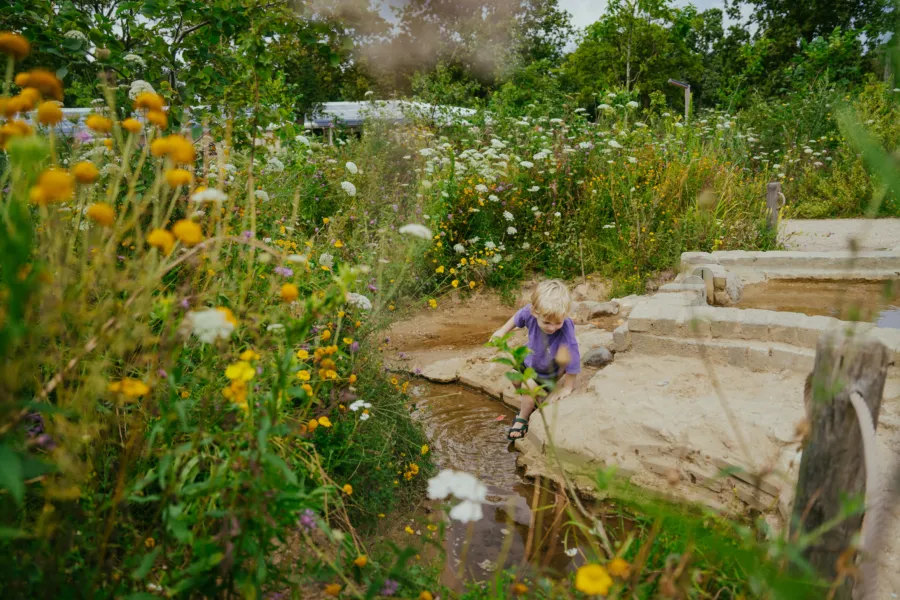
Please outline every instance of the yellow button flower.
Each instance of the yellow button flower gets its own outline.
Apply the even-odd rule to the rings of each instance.
[[[588,564],[579,568],[576,574],[575,585],[576,589],[581,592],[586,594],[595,596],[599,595],[603,596],[607,595],[613,583],[613,581],[606,569],[602,566],[598,564]]]
[[[72,199],[74,192],[74,188],[75,182],[73,177],[64,169],[51,168],[44,171],[38,179],[35,187],[39,189],[41,195],[38,203],[42,204],[64,202]],[[31,201],[36,201],[33,197]]]
[[[170,253],[175,243],[175,238],[173,234],[163,229],[154,229],[147,235],[147,242],[150,246],[158,248],[166,255]]]
[[[346,485],[342,486],[342,491],[348,495],[352,495],[353,491],[352,485],[348,484],[344,484]]]
[[[256,370],[247,362],[242,360],[228,366],[225,371],[225,376],[231,380],[250,381],[256,376]]]
[[[251,361],[260,359],[260,355],[250,348],[240,354],[240,359],[243,361]]]
[[[315,431],[318,427],[319,426],[318,422],[314,419],[310,420],[307,424],[308,431],[311,433]]]
[[[143,127],[143,126],[139,120],[133,118],[129,118],[124,120],[121,124],[123,128],[127,131],[132,134],[136,134],[140,133]]]
[[[152,110],[147,112],[147,121],[161,129],[165,129],[168,125],[168,118],[165,112],[156,110]]]
[[[139,109],[154,110],[161,111],[165,105],[165,101],[163,97],[153,92],[144,92],[139,94],[138,94],[134,100],[134,108]]]
[[[451,284],[453,288],[457,288],[459,284],[459,281],[454,279],[451,283]]]
[[[308,370],[301,370],[296,373],[296,377],[302,381],[309,381],[311,376]]]
[[[308,359],[309,355],[308,351],[304,349],[301,349],[297,351],[296,355],[299,360],[304,360]]]
[[[90,205],[87,210],[87,215],[89,219],[105,227],[111,227],[115,222],[116,215],[114,209],[108,204],[101,202]]]
[[[199,243],[203,240],[203,235],[200,226],[196,223],[187,219],[183,219],[176,222],[172,229],[172,234],[183,243],[188,246],[193,246]]]
[[[341,591],[342,587],[339,583],[333,583],[325,586],[324,591],[326,595],[333,597],[338,597]]]
[[[28,40],[21,35],[9,32],[0,32],[0,52],[6,54],[18,62],[30,54],[30,44]]]
[[[38,107],[37,114],[37,118],[38,122],[44,125],[55,125],[62,121],[63,117],[62,109],[58,106],[56,102],[48,101],[43,103]]]
[[[135,398],[143,396],[149,393],[150,389],[146,384],[139,380],[131,378],[123,378],[122,380],[109,383],[107,390],[114,393],[121,393],[128,397]]]
[[[368,559],[366,555],[359,555],[353,562],[354,565],[361,568],[365,567],[367,565]]]
[[[286,283],[281,286],[280,295],[281,299],[285,302],[292,302],[299,297],[299,290],[297,286],[291,283]]]
[[[186,186],[190,184],[193,179],[192,175],[189,171],[182,169],[168,169],[165,173],[166,180],[171,187]]]
[[[72,173],[78,182],[84,184],[89,184],[94,182],[99,176],[99,171],[95,165],[88,161],[80,161],[72,169]]]
[[[98,133],[108,133],[112,130],[113,124],[112,120],[97,114],[90,114],[85,121],[85,125],[90,129]]]
[[[630,574],[630,567],[629,563],[620,557],[615,557],[607,566],[609,574],[614,577],[623,578],[627,578]]]

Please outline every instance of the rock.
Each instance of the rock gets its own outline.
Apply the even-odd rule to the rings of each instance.
[[[574,320],[578,323],[585,323],[593,319],[605,316],[616,315],[619,311],[619,305],[615,302],[605,302],[584,301],[574,303],[573,308]]]
[[[587,366],[598,367],[603,367],[613,362],[614,358],[613,353],[605,347],[601,347],[595,348],[586,353],[582,359],[582,364]]]
[[[641,301],[647,298],[647,296],[631,295],[626,297],[614,299],[610,301],[617,304],[619,308],[619,314],[624,317],[628,316],[633,308]]]
[[[451,359],[440,360],[425,366],[421,368],[421,376],[431,381],[439,383],[449,383],[454,382],[458,379],[460,370],[464,366],[466,362],[465,358],[449,358]]]
[[[613,345],[612,350],[617,353],[628,351],[631,347],[631,340],[630,331],[627,322],[617,327],[613,332]]]

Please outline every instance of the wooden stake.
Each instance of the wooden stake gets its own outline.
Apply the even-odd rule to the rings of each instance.
[[[852,393],[860,396],[871,414],[873,428],[877,425],[885,380],[890,358],[886,348],[879,341],[839,332],[819,338],[812,379],[812,400],[810,408],[810,436],[803,453],[793,509],[792,528],[795,534],[809,533],[841,515],[843,499],[864,496],[866,492],[866,474],[862,434],[856,411],[850,400]],[[862,515],[857,514],[844,520],[817,539],[804,552],[804,556],[823,578],[834,580],[838,575],[838,559],[851,545],[862,524]],[[838,600],[850,600],[854,581],[849,578],[836,587],[834,598]]]
[[[779,211],[783,204],[781,200],[783,196],[781,193],[781,183],[777,182],[772,182],[767,185],[767,194],[766,198],[767,212],[767,221],[769,229],[774,229],[777,227]]]

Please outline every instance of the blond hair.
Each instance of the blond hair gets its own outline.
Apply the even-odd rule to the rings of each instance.
[[[545,318],[556,320],[564,320],[570,312],[572,301],[566,285],[560,280],[554,279],[543,281],[538,284],[531,294],[531,305],[533,314]]]

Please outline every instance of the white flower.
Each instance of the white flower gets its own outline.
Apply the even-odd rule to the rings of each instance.
[[[609,223],[611,224],[607,224],[602,227],[604,229],[611,229],[616,227],[617,226],[613,223]]]
[[[665,112],[661,114],[663,115],[661,116],[665,117],[669,117],[672,115],[668,112]]]
[[[453,246],[453,250],[457,253],[461,254],[466,252],[465,247],[461,244],[458,243]]]
[[[483,519],[483,513],[482,504],[468,500],[464,500],[452,508],[449,514],[450,518],[463,523],[475,522]]]
[[[351,174],[354,175],[358,174],[359,170],[356,164],[351,161],[348,161],[345,165],[346,170]]]
[[[423,188],[428,189],[430,189],[433,185],[432,181],[427,180],[423,180],[421,183]]]
[[[88,39],[86,35],[82,32],[77,30],[69,30],[63,36],[69,39],[75,39],[81,41],[79,42],[87,43]]]
[[[616,94],[612,92],[608,92],[607,95],[607,97],[611,98],[615,98],[616,96]]]
[[[275,323],[268,325],[266,329],[268,331],[266,332],[279,331],[284,330],[284,325],[279,323]]]
[[[488,196],[488,200],[494,202],[499,202],[499,198],[495,195],[492,194]]]
[[[472,475],[464,472],[444,469],[437,475],[428,480],[427,496],[431,499],[436,500],[445,499],[451,495],[461,500],[466,500],[480,504],[486,500],[487,489],[485,485]]]
[[[521,246],[522,249],[526,250],[530,249],[530,243],[526,242],[521,245]]]
[[[228,320],[226,313],[220,310],[214,308],[200,311],[190,311],[186,317],[186,322],[191,326],[191,333],[204,343],[213,343],[218,339],[227,339],[235,329],[235,325]]]
[[[367,412],[363,412],[359,417],[361,421],[365,421],[369,419],[371,415]]]
[[[298,142],[306,146],[311,146],[311,142],[310,141],[306,136],[302,135],[297,135],[294,139]]]
[[[420,150],[419,149],[419,154],[426,157],[434,154],[434,150],[429,148],[424,148]]]
[[[135,80],[131,83],[128,95],[131,100],[135,100],[139,94],[148,92],[151,93],[155,93],[155,90],[149,82],[142,80]]]
[[[583,141],[578,144],[581,149],[589,149],[593,147],[593,143],[588,141]]]
[[[485,242],[485,248],[489,250],[493,250],[497,247],[496,246],[492,241],[489,241]]]
[[[607,143],[612,148],[619,149],[623,148],[621,147],[623,146],[614,139],[610,139]]]
[[[629,101],[626,105],[627,108],[631,109],[635,109],[639,107],[639,104],[635,101]]]
[[[507,221],[513,221],[514,217],[512,213],[508,211],[504,211],[503,216]]]
[[[191,196],[191,200],[197,203],[216,202],[224,202],[229,197],[223,192],[214,188],[208,188],[200,192],[195,193]]]
[[[508,227],[506,231],[508,235],[514,235],[517,233],[517,229],[514,227]]]
[[[265,167],[264,171],[267,173],[279,173],[284,172],[285,166],[278,158],[274,157],[270,157]]]
[[[554,216],[558,218],[561,217],[561,213],[560,212],[556,212],[555,211]]]
[[[568,549],[564,553],[569,557],[573,557],[577,555],[578,549],[575,547]]]
[[[372,308],[372,304],[369,298],[361,294],[350,292],[346,296],[346,301],[349,305],[364,311],[370,311]]]
[[[352,183],[347,181],[343,181],[340,185],[343,190],[347,194],[352,197],[356,195],[357,190],[355,185]]]
[[[146,64],[143,58],[135,54],[128,54],[123,57],[124,61],[132,64],[140,68],[145,68]]]
[[[372,407],[371,404],[362,400],[355,400],[349,407],[350,411],[356,412],[362,409],[367,409]]]
[[[331,268],[334,266],[334,258],[331,254],[327,253],[322,253],[319,258],[319,262],[320,266]]]
[[[432,235],[432,231],[423,225],[417,224],[408,224],[401,227],[398,231],[402,234],[408,234],[423,239],[431,239]]]
[[[522,161],[518,164],[523,168],[528,169],[535,167],[533,163],[529,161]]]
[[[601,110],[610,110],[613,108],[609,105],[604,103],[602,104],[601,104],[597,107]]]
[[[475,190],[481,193],[487,193],[489,190],[487,186],[483,184],[479,184],[475,186]]]
[[[626,159],[627,159],[629,163],[633,164],[637,163],[637,159],[636,158],[631,156],[627,156]]]
[[[254,193],[255,198],[263,202],[268,202],[270,198],[268,194],[268,193],[263,190],[256,190]]]
[[[536,185],[531,187],[526,191],[532,192],[536,192],[540,190],[540,187]]]
[[[286,257],[286,261],[297,264],[302,264],[308,262],[308,257],[305,255],[295,254],[291,254]]]

